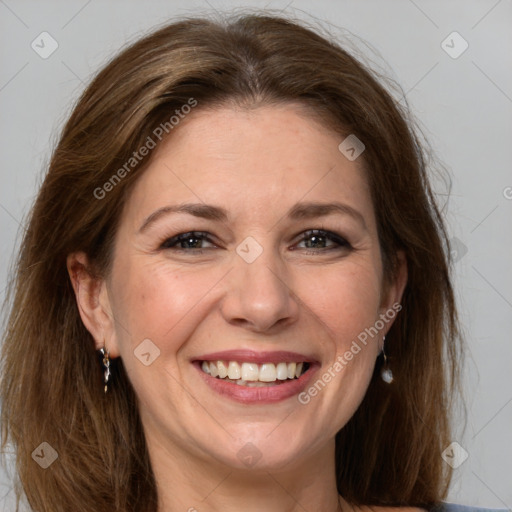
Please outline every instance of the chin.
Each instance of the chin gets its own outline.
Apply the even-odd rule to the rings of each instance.
[[[204,442],[209,443],[209,449],[205,446],[204,450],[208,452],[213,459],[227,466],[238,470],[263,471],[275,471],[295,468],[300,461],[312,456],[315,450],[321,450],[322,442],[316,437],[301,438],[299,434],[307,432],[306,428],[296,425],[288,419],[284,423],[274,422],[263,426],[251,424],[229,432],[232,436],[226,444],[226,436],[222,436],[224,443],[222,449],[211,450],[214,443],[211,437]],[[222,446],[220,442],[217,446]]]

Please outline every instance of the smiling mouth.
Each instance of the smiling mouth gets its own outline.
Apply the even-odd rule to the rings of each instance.
[[[199,364],[203,372],[215,378],[242,386],[253,387],[267,387],[279,385],[297,379],[309,369],[310,364],[306,362],[290,362],[268,363],[258,364],[251,362],[225,361],[220,360],[216,361],[203,361]]]

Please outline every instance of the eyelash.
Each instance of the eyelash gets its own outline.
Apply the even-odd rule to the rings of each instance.
[[[305,242],[308,238],[317,237],[321,237],[329,240],[337,245],[337,247],[332,247],[322,248],[315,250],[306,250],[305,255],[317,255],[321,252],[325,252],[333,250],[350,249],[351,247],[350,243],[342,237],[332,232],[320,229],[311,229],[303,232],[303,237],[298,243]],[[160,248],[163,249],[172,250],[176,252],[193,252],[200,255],[212,248],[200,248],[196,249],[192,248],[176,248],[175,245],[190,239],[203,239],[213,244],[215,243],[208,237],[209,233],[200,231],[189,231],[191,232],[181,233],[173,237],[167,239],[161,244]]]

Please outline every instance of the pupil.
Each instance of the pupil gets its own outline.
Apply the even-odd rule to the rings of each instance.
[[[317,243],[323,243],[324,239],[325,238],[317,235],[312,235],[314,236],[310,236],[308,240],[307,245],[308,248],[315,247],[316,247],[316,245],[312,245],[314,244]],[[309,240],[313,240],[315,241],[311,244],[310,245]]]
[[[182,241],[182,247],[184,248],[189,247],[193,247],[197,248],[200,244],[200,242],[199,238],[193,237],[189,237],[189,238]],[[196,242],[194,245],[193,241],[196,240]],[[191,245],[186,245],[189,244]]]

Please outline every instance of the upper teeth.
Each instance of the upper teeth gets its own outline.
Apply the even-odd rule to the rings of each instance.
[[[272,363],[266,363],[259,365],[255,363],[245,362],[241,363],[234,361],[203,361],[201,366],[203,371],[214,377],[227,378],[234,380],[270,382],[274,382],[277,380],[283,380],[297,378],[301,375],[303,368],[303,362],[296,363],[294,362],[290,363],[282,362],[276,364]]]

